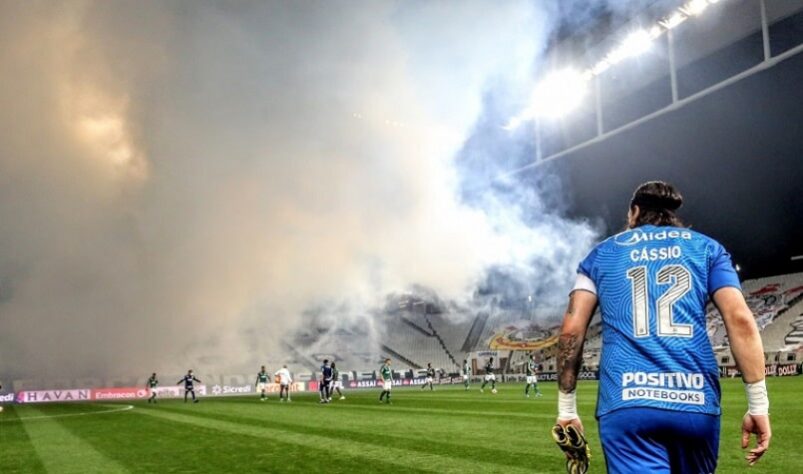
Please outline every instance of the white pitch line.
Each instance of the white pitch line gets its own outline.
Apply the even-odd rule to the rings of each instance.
[[[53,415],[45,415],[37,416],[21,417],[5,420],[6,422],[27,420],[48,419],[56,418],[69,417],[92,415],[119,412],[130,410],[135,407],[132,405],[125,405],[123,407],[105,410],[101,410],[77,413]]]

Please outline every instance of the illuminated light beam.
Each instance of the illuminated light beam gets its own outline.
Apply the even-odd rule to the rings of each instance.
[[[507,124],[502,126],[503,130],[512,131],[518,128],[524,121],[530,119],[528,118],[526,119],[521,116],[517,116],[510,119]]]
[[[588,91],[588,82],[582,74],[572,69],[565,69],[551,73],[537,85],[533,92],[532,101],[532,109],[537,116],[555,118],[562,117],[577,108],[581,103]]]
[[[586,69],[581,73],[573,73],[574,77],[563,75],[567,81],[563,84],[558,84],[550,77],[540,82],[533,93],[533,104],[508,121],[502,128],[508,130],[514,130],[524,122],[534,119],[536,116],[559,117],[568,113],[578,106],[587,92],[588,84],[593,77],[598,76],[623,60],[643,53],[650,49],[652,42],[665,32],[678,26],[691,17],[702,15],[709,5],[717,4],[721,0],[690,0],[667,18],[660,20],[648,30],[639,30],[627,36],[622,43],[591,67]]]
[[[611,67],[611,63],[606,59],[602,59],[602,60],[595,64],[590,70],[593,75],[600,75]]]
[[[686,4],[679,9],[688,16],[696,16],[702,14],[706,9],[709,5],[708,0],[692,0]]]
[[[628,35],[620,45],[606,57],[607,61],[613,65],[625,59],[642,54],[650,49],[652,44],[653,38],[646,30],[638,30]]]
[[[672,29],[683,23],[684,21],[688,19],[687,15],[680,11],[678,11],[666,19],[659,22],[662,26],[668,30]]]

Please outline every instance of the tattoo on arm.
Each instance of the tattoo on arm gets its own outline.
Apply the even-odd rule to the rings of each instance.
[[[569,393],[575,390],[576,386],[577,377],[582,360],[581,356],[582,352],[583,342],[577,334],[565,334],[560,336],[558,344],[558,358],[559,384],[560,390],[565,393]]]
[[[566,310],[566,315],[570,316],[574,315],[575,308],[574,307],[574,300],[573,296],[574,295],[570,296],[568,306]]]

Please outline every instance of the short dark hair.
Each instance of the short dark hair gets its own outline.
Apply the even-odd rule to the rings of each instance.
[[[685,227],[675,212],[683,204],[683,198],[679,191],[671,184],[661,181],[650,181],[642,184],[636,189],[631,199],[630,206],[631,211],[637,205],[640,211],[635,223],[634,227],[646,225]]]
[[[325,364],[326,364],[330,361],[328,359],[324,359],[323,362]]]

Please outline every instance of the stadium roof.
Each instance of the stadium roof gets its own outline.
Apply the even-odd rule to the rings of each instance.
[[[559,121],[541,123],[543,158],[558,154],[562,158],[539,167],[562,172],[574,196],[573,214],[594,219],[602,217],[610,233],[622,227],[630,193],[640,182],[659,178],[675,183],[687,198],[681,214],[691,226],[722,241],[731,251],[745,278],[803,270],[803,259],[792,259],[803,254],[803,99],[803,54],[799,54],[803,38],[803,1],[767,2],[762,14],[759,3],[731,0],[711,23],[688,21],[677,30],[674,54],[678,56],[674,93],[682,100],[723,81],[722,88],[716,88],[694,100],[673,107],[673,95],[665,65],[667,51],[660,48],[603,76],[604,131],[615,129],[661,109],[667,109],[616,134],[595,141],[594,96],[575,113]],[[750,23],[763,14],[768,20],[764,36],[760,23]],[[524,169],[520,173],[538,173],[535,169]],[[767,60],[769,56],[781,59],[775,63]]]

